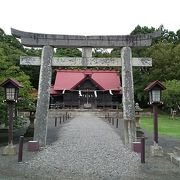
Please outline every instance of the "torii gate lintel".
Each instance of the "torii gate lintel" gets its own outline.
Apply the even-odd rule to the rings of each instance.
[[[152,39],[160,36],[161,35],[161,31],[160,29],[152,33],[139,35],[117,35],[101,36],[103,35],[97,36],[87,36],[73,35],[45,34],[28,32],[22,31],[12,28],[11,29],[11,33],[16,37],[21,39],[21,43],[26,46],[31,47],[42,47],[46,45],[48,45],[56,48],[63,47],[77,48],[84,47],[89,48],[87,47],[100,48],[109,48],[130,47],[139,47],[150,46],[152,42]]]

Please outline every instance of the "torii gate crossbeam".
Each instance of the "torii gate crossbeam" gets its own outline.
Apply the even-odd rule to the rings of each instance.
[[[21,43],[26,46],[31,47],[42,47],[46,45],[52,46],[57,48],[58,47],[63,47],[78,48],[83,47],[104,48],[135,47],[150,46],[152,42],[152,39],[160,36],[161,35],[161,31],[157,31],[153,33],[146,34],[140,35],[124,35],[104,36],[86,36],[70,35],[66,35],[46,34],[35,33],[20,31],[12,28],[11,31],[12,35],[16,37],[21,39]]]

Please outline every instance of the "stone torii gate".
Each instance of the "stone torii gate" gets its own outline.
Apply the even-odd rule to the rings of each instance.
[[[106,66],[122,66],[122,81],[123,103],[124,134],[125,138],[125,144],[129,144],[136,140],[135,114],[134,103],[134,88],[133,81],[132,66],[152,66],[152,58],[132,58],[131,47],[135,47],[150,46],[152,42],[152,38],[160,37],[162,31],[156,31],[156,32],[144,35],[130,36],[131,35],[123,36],[87,36],[65,35],[43,34],[33,33],[21,31],[15,29],[11,29],[11,33],[16,37],[21,39],[21,43],[26,46],[31,47],[41,47],[43,48],[41,57],[21,57],[20,60],[21,65],[34,65],[41,66],[39,80],[38,97],[36,111],[36,117],[34,135],[34,140],[37,140],[41,146],[46,146],[47,129],[47,125],[49,106],[50,91],[51,81],[51,76],[52,66],[85,66],[89,67]],[[121,58],[92,58],[92,48],[119,48],[123,47],[121,51]],[[53,58],[53,48],[60,48],[58,47],[82,48],[82,58],[70,58],[72,57]]]

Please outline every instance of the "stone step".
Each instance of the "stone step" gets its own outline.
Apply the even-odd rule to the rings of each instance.
[[[66,108],[68,109],[49,109],[49,112],[67,112],[71,111],[72,112],[114,112],[123,113],[118,109],[83,109],[85,108],[79,109],[70,109]]]
[[[120,112],[116,110],[112,110],[106,111],[102,109],[50,109],[49,112],[49,116],[50,118],[59,117],[65,115],[67,113],[68,113],[73,117],[80,115],[82,113],[88,112],[95,115],[99,117],[105,117],[105,113],[107,115],[108,112],[109,116],[110,117],[121,118],[122,116],[122,112]]]

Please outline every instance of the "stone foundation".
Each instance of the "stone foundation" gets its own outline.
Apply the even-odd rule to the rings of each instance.
[[[163,151],[162,147],[155,143],[153,144],[155,145],[151,146],[151,155],[154,156],[163,156]]]

